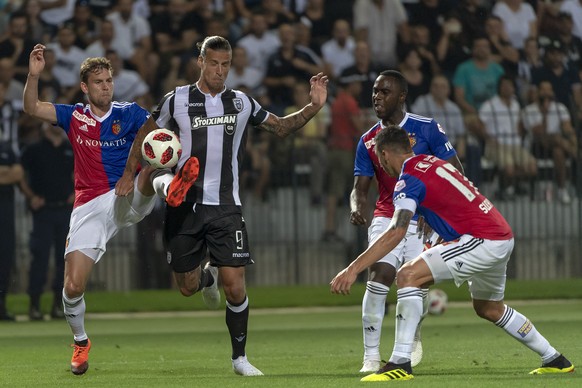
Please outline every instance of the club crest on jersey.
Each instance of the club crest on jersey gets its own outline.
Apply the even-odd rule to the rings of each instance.
[[[417,163],[414,168],[416,170],[424,173],[425,172],[433,165],[431,164],[420,161],[420,162]]]
[[[414,135],[414,133],[410,133],[408,134],[409,140],[411,147],[414,147],[416,143],[415,133]]]
[[[238,112],[242,111],[243,107],[243,102],[241,98],[234,98],[233,101],[234,107]]]
[[[119,122],[120,121],[114,121],[114,123],[112,125],[112,130],[113,134],[117,135],[119,134],[121,130],[121,126]]]

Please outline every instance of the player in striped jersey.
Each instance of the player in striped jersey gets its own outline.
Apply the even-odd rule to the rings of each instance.
[[[455,150],[449,141],[442,127],[434,119],[412,114],[405,111],[405,102],[408,88],[407,81],[401,73],[393,70],[388,70],[380,73],[374,84],[372,97],[374,109],[379,120],[372,128],[362,135],[357,146],[354,167],[354,185],[350,198],[351,213],[350,222],[355,225],[366,225],[368,191],[375,175],[378,185],[379,195],[374,212],[374,216],[368,231],[370,245],[388,228],[394,213],[394,207],[392,199],[396,179],[387,175],[381,167],[375,152],[374,137],[381,130],[391,124],[398,124],[407,131],[413,150],[417,153],[431,154],[448,161],[461,171],[463,170]],[[368,280],[362,303],[362,316],[364,347],[364,358],[361,373],[377,371],[381,367],[380,346],[381,331],[385,310],[385,304],[388,292],[395,278],[396,270],[404,263],[417,257],[423,249],[423,241],[417,233],[417,217],[414,217],[406,238],[391,252],[370,267]],[[412,363],[414,367],[422,359],[422,344],[420,340],[420,324],[415,337],[415,347]],[[425,297],[428,290],[424,290]]]
[[[392,354],[388,363],[375,373],[364,377],[362,381],[412,380],[411,354],[414,335],[422,314],[422,287],[452,279],[459,288],[467,280],[474,308],[478,316],[493,323],[530,349],[539,354],[543,364],[529,374],[563,373],[572,372],[575,367],[543,337],[528,318],[505,304],[503,300],[506,280],[506,267],[513,249],[514,241],[512,230],[500,212],[450,163],[431,155],[413,153],[406,131],[397,126],[390,126],[376,134],[376,153],[383,169],[392,177],[399,177],[394,190],[395,213],[388,230],[372,245],[331,281],[331,292],[344,294],[348,293],[358,274],[396,247],[405,236],[412,217],[417,212],[423,216],[429,224],[446,242],[435,246],[423,252],[418,258],[403,265],[397,272],[398,300],[396,311],[396,338]]]
[[[167,201],[165,231],[168,259],[181,293],[185,296],[190,296],[201,290],[205,303],[212,308],[218,308],[220,301],[217,281],[219,274],[226,299],[226,322],[231,338],[233,371],[244,376],[258,376],[264,374],[247,360],[245,351],[249,311],[249,303],[245,288],[245,266],[253,263],[242,213],[239,191],[239,173],[244,154],[248,124],[252,125],[283,138],[297,131],[323,107],[327,97],[327,76],[320,73],[311,78],[310,103],[298,111],[281,118],[265,110],[251,97],[240,91],[226,88],[225,83],[231,65],[232,49],[227,40],[217,35],[206,38],[199,46],[200,52],[197,63],[201,70],[200,77],[195,84],[178,87],[166,95],[138,135],[126,167],[126,173],[119,186],[126,193],[132,190],[132,175],[141,157],[139,147],[147,133],[159,127],[169,128],[179,135],[184,153],[178,163],[176,176],[162,172],[153,180],[155,189]],[[204,268],[200,266],[208,254],[210,260]]]
[[[88,104],[65,105],[39,101],[38,96],[39,77],[45,65],[43,45],[37,44],[31,52],[29,60],[29,71],[24,91],[24,111],[32,116],[63,128],[71,143],[74,155],[74,170],[75,200],[66,242],[63,299],[65,317],[73,333],[75,342],[70,370],[75,374],[84,374],[88,368],[88,356],[91,344],[84,327],[85,308],[84,291],[92,269],[106,251],[106,244],[120,229],[138,222],[151,212],[155,204],[156,196],[150,181],[151,167],[146,167],[136,176],[130,178],[136,182],[138,190],[127,195],[116,196],[115,185],[123,173],[125,163],[138,130],[149,117],[149,112],[134,103],[112,101],[114,87],[111,64],[106,58],[87,58],[80,67],[81,89],[88,99]]]

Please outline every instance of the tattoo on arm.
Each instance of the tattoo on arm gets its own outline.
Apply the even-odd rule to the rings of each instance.
[[[399,228],[403,228],[407,229],[410,223],[413,214],[411,211],[402,209],[395,212],[394,217],[390,225],[390,228],[393,229]]]
[[[257,127],[259,128],[283,138],[295,132],[304,126],[309,120],[303,114],[301,110],[281,118],[269,112],[269,117],[261,124]]]

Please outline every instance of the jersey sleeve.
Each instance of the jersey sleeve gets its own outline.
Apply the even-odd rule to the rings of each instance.
[[[256,126],[257,126],[264,122],[267,118],[269,114],[267,111],[262,108],[262,107],[256,100],[249,96],[246,96],[249,98],[251,105],[252,109],[250,121],[251,125]]]
[[[406,174],[402,174],[394,187],[393,200],[395,210],[402,209],[410,210],[414,214],[425,196],[426,192],[426,187],[420,180],[416,179],[411,176]]]
[[[354,165],[354,176],[366,176],[373,177],[375,173],[374,170],[372,161],[368,153],[368,151],[363,141],[361,137],[356,148],[356,153]]]
[[[432,155],[436,156],[441,159],[448,160],[458,154],[450,142],[445,132],[445,129],[437,122],[434,119],[431,123],[430,128],[427,135],[429,142],[429,144]]]
[[[57,126],[62,127],[67,134],[69,132],[72,115],[75,108],[75,105],[58,104],[54,104],[57,118]]]
[[[157,124],[158,128],[166,128],[168,123],[172,117],[173,111],[173,107],[172,105],[174,100],[175,90],[166,94],[159,103],[152,113],[153,118]]]
[[[132,103],[131,111],[132,115],[132,119],[131,122],[135,123],[136,127],[136,130],[140,128],[149,118],[150,117],[150,113],[146,110],[136,103]]]

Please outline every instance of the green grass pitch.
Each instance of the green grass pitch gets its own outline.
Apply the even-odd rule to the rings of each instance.
[[[205,311],[126,314],[88,314],[86,328],[93,342],[88,373],[83,376],[75,376],[70,373],[68,364],[72,353],[69,347],[72,337],[64,321],[0,323],[0,387],[205,387],[361,387],[359,370],[362,356],[360,309],[356,306],[330,306],[280,309],[252,309],[247,350],[249,358],[267,376],[247,378],[234,375],[230,363],[230,345],[224,320],[224,311],[210,312]],[[445,314],[437,317],[429,316],[423,326],[424,359],[415,370],[415,380],[387,383],[419,387],[582,387],[582,369],[566,375],[531,376],[527,373],[539,365],[539,357],[505,334],[501,329],[476,317],[467,302],[452,303]],[[529,317],[543,334],[576,365],[582,367],[582,300],[507,302]],[[392,348],[394,332],[393,307],[384,321],[382,347],[383,353],[387,358]]]

